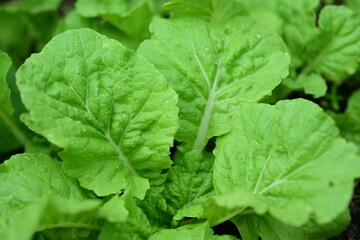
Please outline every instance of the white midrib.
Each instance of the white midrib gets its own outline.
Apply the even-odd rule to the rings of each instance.
[[[25,145],[29,140],[22,130],[20,129],[11,117],[6,113],[0,109],[0,122],[3,121],[3,122],[10,130],[19,142],[23,145]]]
[[[194,142],[193,147],[194,150],[200,150],[203,148],[208,130],[211,118],[212,111],[214,106],[217,90],[219,79],[220,81],[221,71],[221,60],[220,58],[217,67],[215,78],[209,94],[208,100],[207,100],[204,113],[198,131],[196,139]]]
[[[131,171],[132,175],[136,176],[140,176],[139,175],[133,167],[129,161],[128,157],[127,157],[121,149],[115,142],[109,132],[106,132],[105,135],[109,142],[114,148],[118,154],[120,159],[122,160],[124,165]]]

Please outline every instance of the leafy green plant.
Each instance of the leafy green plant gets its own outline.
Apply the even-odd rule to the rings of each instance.
[[[36,43],[47,42],[40,52],[30,55],[13,75],[7,45],[1,45],[0,60],[0,115],[1,123],[0,152],[6,160],[0,166],[0,238],[8,240],[51,239],[183,239],[243,239],[247,240],[328,239],[339,234],[348,226],[350,219],[348,207],[354,187],[354,179],[360,177],[358,91],[353,94],[344,113],[334,113],[306,99],[285,99],[302,91],[313,95],[310,100],[321,97],[326,100],[327,85],[341,87],[342,82],[357,81],[354,75],[359,68],[360,16],[356,9],[356,1],[345,2],[355,10],[342,6],[326,6],[321,9],[318,1],[273,1],[221,0],[121,1],[79,1],[61,17],[54,12],[60,1],[50,1],[29,9],[30,0],[5,4],[2,11],[36,14],[40,11],[55,15],[57,24],[56,35],[47,43],[48,32]],[[8,85],[15,79],[25,110],[18,106]],[[217,227],[230,222],[235,226],[233,231],[219,234]],[[23,57],[16,55],[16,62],[21,62]],[[162,11],[159,4],[165,3]]]

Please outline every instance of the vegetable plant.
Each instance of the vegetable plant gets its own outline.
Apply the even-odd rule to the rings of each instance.
[[[72,5],[67,1],[41,1],[33,8],[31,0],[0,3],[0,12],[12,16],[26,16],[18,22],[24,29],[36,29],[36,22],[48,17],[57,28],[51,30],[47,26],[25,35],[35,42],[37,47],[31,50],[29,41],[15,52],[10,37],[0,37],[0,151],[3,162],[0,167],[0,239],[12,240],[79,239],[183,239],[242,239],[246,240],[329,239],[338,235],[349,225],[351,219],[348,206],[353,194],[354,180],[360,176],[359,135],[360,114],[358,82],[360,51],[360,15],[357,1],[346,1],[338,7],[332,1],[296,0],[257,1],[243,0],[180,0],[160,1],[150,0],[112,1],[78,0]],[[221,230],[232,225],[232,231]]]

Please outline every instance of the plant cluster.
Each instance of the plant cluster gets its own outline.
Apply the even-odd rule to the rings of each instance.
[[[354,180],[360,176],[360,89],[359,64],[360,60],[360,0],[349,0],[342,2],[311,0],[104,0],[77,0],[73,6],[71,1],[49,0],[19,0],[0,3],[0,153],[3,162],[0,166],[0,240],[108,239],[161,240],[165,239],[194,240],[206,239],[229,240],[235,239],[254,240],[321,240],[337,236],[348,226],[350,219],[348,205],[353,193]],[[226,222],[234,224],[236,231],[220,234],[216,227]]]

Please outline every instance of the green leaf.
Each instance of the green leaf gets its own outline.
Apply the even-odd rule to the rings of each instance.
[[[324,96],[325,96],[327,89],[326,81],[320,75],[316,74],[312,74],[308,75],[300,75],[297,80],[302,87],[303,87],[306,94],[310,94],[314,96],[314,98],[318,98]]]
[[[148,185],[147,181],[139,176],[148,177],[158,177],[159,173],[170,166],[169,149],[173,142],[173,137],[178,127],[177,93],[170,89],[162,75],[141,56],[127,50],[119,43],[88,29],[68,31],[57,36],[47,45],[41,53],[32,55],[17,73],[18,85],[24,102],[30,113],[22,117],[30,128],[44,136],[52,143],[64,149],[60,154],[64,162],[65,172],[78,179],[83,187],[93,190],[100,196],[116,193],[131,186],[137,197],[143,198]]]
[[[306,74],[315,72],[322,75],[327,79],[337,82],[343,81],[347,77],[356,72],[360,59],[360,53],[358,50],[360,47],[360,15],[343,6],[327,6],[320,12],[319,23],[319,34],[314,37],[308,46],[307,53],[307,64],[301,72]]]
[[[167,202],[169,211],[173,215],[176,211],[198,199],[213,190],[212,179],[213,162],[214,158],[212,154],[197,150],[199,151],[192,151],[185,154],[176,165],[171,168],[168,173],[168,177],[163,194],[163,195]]]
[[[4,204],[9,204],[10,209],[12,205],[17,208],[40,199],[44,196],[60,197],[77,200],[85,199],[84,191],[79,187],[75,180],[65,175],[62,169],[61,163],[51,159],[47,156],[42,154],[20,154],[14,156],[0,165],[0,188],[1,196],[0,201],[2,202],[1,209],[5,209]]]
[[[118,196],[114,196],[100,208],[98,214],[99,216],[103,216],[105,218],[110,222],[125,222],[130,212],[126,209],[124,199]]]
[[[232,220],[238,228],[242,237],[248,240],[257,240],[260,238],[263,240],[281,240],[285,239],[300,240],[325,240],[338,235],[346,228],[350,221],[350,217],[348,211],[346,211],[339,216],[331,223],[319,225],[312,221],[305,225],[300,227],[295,227],[287,225],[269,215],[259,216],[253,214],[249,215],[238,216],[232,219]]]
[[[14,109],[12,104],[10,98],[11,93],[7,83],[7,75],[11,65],[11,61],[8,55],[0,51],[0,104],[0,127],[1,131],[0,140],[0,153],[7,153],[20,147],[25,144],[28,140],[26,135],[22,131],[19,127],[13,115],[14,113]]]
[[[97,209],[101,204],[101,200],[85,200],[51,199],[52,200],[44,198],[36,202],[27,206],[19,212],[18,216],[10,225],[6,227],[4,234],[4,239],[13,240],[31,239],[35,232],[41,232],[52,239],[64,239],[63,236],[67,239],[76,239],[70,236],[76,235],[78,239],[97,239],[95,238],[89,238],[89,236],[97,236],[101,229],[102,222],[95,219],[94,218]],[[85,235],[88,238],[81,237]]]
[[[345,2],[346,6],[355,11],[356,11],[360,12],[360,1],[358,0],[345,0]]]
[[[188,16],[200,18],[210,21],[219,22],[225,22],[236,16],[238,16],[244,12],[242,5],[238,0],[230,0],[226,1],[216,0],[171,0],[163,6],[164,9],[172,13],[171,17],[173,18],[190,17]]]
[[[11,1],[7,3],[0,4],[0,10],[2,9],[7,11],[10,12],[16,12],[14,13],[21,12],[28,12],[32,14],[37,14],[43,12],[53,11],[57,9],[57,8],[60,4],[61,0],[14,0],[16,1]]]
[[[305,94],[310,94],[314,96],[314,98],[318,98],[324,96],[326,96],[325,95],[327,91],[327,85],[325,79],[321,77],[321,75],[314,73],[308,75],[302,74],[301,74],[297,77],[295,81],[289,78],[285,79],[284,79],[283,83],[288,87],[292,89],[304,89]]]
[[[135,239],[133,240],[147,239],[153,232],[153,228],[150,224],[146,216],[142,211],[136,204],[130,191],[127,191],[121,198],[125,206],[129,213],[128,218],[127,216],[126,222],[122,223],[105,223],[104,227],[99,236],[99,240],[118,239]]]
[[[139,207],[140,207],[147,217],[152,226],[159,228],[163,228],[166,227],[171,224],[171,222],[172,216],[168,213],[167,208],[167,204],[165,199],[160,192],[164,191],[162,186],[159,187],[151,187],[147,192],[145,197],[143,201],[138,202]]]
[[[270,214],[285,223],[296,226],[306,223],[312,215],[315,222],[320,224],[329,222],[339,215],[345,209],[352,194],[353,179],[359,176],[360,170],[360,159],[356,155],[356,149],[341,138],[333,120],[316,105],[310,102],[301,99],[290,101],[282,101],[273,106],[263,104],[253,105],[243,105],[232,120],[232,132],[225,136],[218,139],[215,151],[214,182],[215,190],[220,193],[230,193],[237,191],[253,194],[261,203],[266,205]],[[256,204],[252,204],[255,209]]]
[[[78,0],[76,3],[76,10],[81,16],[86,17],[103,17],[113,25],[128,35],[128,36],[137,40],[141,40],[147,38],[149,35],[148,27],[154,14],[147,0],[133,0],[129,1],[125,0],[107,0],[103,1],[91,0]]]
[[[210,240],[234,240],[238,238],[226,235],[219,236],[213,235],[213,231],[212,230],[207,223],[203,224],[203,223],[200,224],[198,224],[188,225],[174,229],[167,229],[161,230],[150,236],[149,240],[165,240],[169,239],[178,240],[201,240],[205,239]]]
[[[284,44],[278,36],[268,31],[248,18],[234,18],[225,24],[208,23],[207,21],[193,18],[180,18],[175,20],[157,19],[151,24],[151,30],[154,34],[151,40],[144,41],[140,46],[138,52],[142,54],[161,71],[179,95],[180,121],[180,128],[175,139],[186,144],[182,149],[186,151],[202,149],[211,137],[220,135],[230,131],[229,119],[230,111],[237,109],[240,102],[256,102],[266,95],[270,95],[273,88],[280,83],[282,77],[287,76],[289,60]]]
[[[174,221],[175,223],[180,220],[182,220],[186,217],[201,219],[205,219],[209,222],[210,226],[215,226],[235,217],[237,215],[246,212],[247,207],[253,207],[253,211],[258,214],[263,214],[267,211],[267,206],[253,195],[251,192],[243,191],[233,191],[235,192],[224,194],[214,194],[209,196],[205,196],[199,200],[195,201],[190,205],[187,205],[183,208],[178,211],[174,217]]]
[[[40,228],[40,221],[45,213],[46,217],[43,221],[42,226],[54,221],[60,221],[59,214],[53,214],[53,211],[66,214],[75,214],[88,206],[92,209],[102,203],[98,200],[85,200],[87,197],[84,191],[80,188],[75,180],[65,175],[61,167],[61,163],[51,159],[48,156],[40,154],[21,154],[13,157],[0,166],[0,233],[1,239],[17,240],[22,239],[28,239],[36,230]],[[49,196],[54,200],[48,201]],[[53,210],[46,210],[47,206]],[[66,202],[60,199],[67,199]],[[23,231],[18,230],[23,228]]]
[[[109,23],[103,20],[95,18],[86,18],[81,16],[75,11],[70,11],[62,21],[60,21],[57,27],[56,32],[58,34],[71,29],[90,28],[108,37],[109,38],[117,40],[127,48],[129,49],[136,50],[141,42],[129,37],[118,29]]]
[[[1,118],[5,113],[7,116],[11,116],[13,114],[14,110],[10,100],[10,90],[8,86],[6,81],[6,77],[11,65],[11,61],[8,55],[2,52],[0,52],[0,90],[1,88],[0,97],[1,106],[0,110]]]
[[[355,144],[358,148],[358,152],[360,153],[360,90],[356,90],[351,96],[348,101],[347,106],[345,113],[336,115],[334,115],[334,119],[335,119],[338,127],[340,128],[341,132],[340,132],[343,137],[347,140]]]

